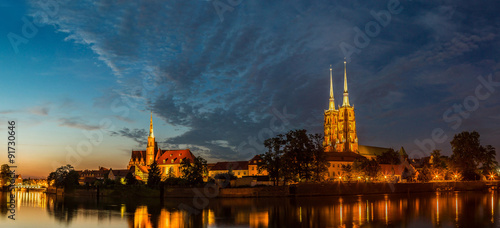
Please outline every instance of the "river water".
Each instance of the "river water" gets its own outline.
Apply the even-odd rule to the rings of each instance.
[[[192,199],[170,199],[163,202],[156,199],[120,199],[102,198],[98,200],[94,198],[64,198],[35,191],[16,191],[15,220],[9,219],[9,196],[2,192],[0,207],[0,227],[15,227],[38,228],[79,227],[83,228],[104,227],[156,228],[175,227],[500,227],[499,196],[497,192],[456,192],[405,194],[369,195],[334,197],[266,198],[211,199],[194,203]],[[197,210],[195,206],[207,205]]]

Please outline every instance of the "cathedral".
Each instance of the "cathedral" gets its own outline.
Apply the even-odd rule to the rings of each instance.
[[[325,149],[325,152],[352,152],[359,153],[358,148],[358,140],[356,130],[356,125],[354,107],[350,105],[349,101],[346,68],[346,61],[344,61],[344,89],[342,106],[339,105],[338,110],[335,106],[335,102],[333,90],[332,69],[330,66],[330,90],[329,109],[324,111],[324,140],[323,145]]]

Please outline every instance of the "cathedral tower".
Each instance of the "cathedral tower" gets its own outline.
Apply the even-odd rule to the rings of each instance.
[[[150,126],[148,139],[146,153],[146,165],[148,166],[152,164],[154,159],[155,159],[154,153],[155,151],[155,139],[154,135],[153,128],[152,111],[151,113]]]
[[[338,112],[335,108],[334,96],[333,91],[332,68],[330,65],[330,90],[329,109],[324,111],[324,140],[323,147],[325,148],[325,152],[331,152],[336,151],[334,147],[336,143],[337,139],[337,130]]]
[[[346,67],[346,61],[344,61],[344,81],[343,104],[337,111],[332,105],[334,106],[332,79],[332,69],[330,69],[330,79],[331,83],[330,88],[330,99],[329,110],[325,110],[325,120],[324,124],[325,132],[325,137],[324,142],[325,152],[358,152],[358,140],[356,130],[354,107],[350,106],[348,94]]]

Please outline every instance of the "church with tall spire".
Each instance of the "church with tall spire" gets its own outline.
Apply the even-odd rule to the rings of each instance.
[[[182,176],[180,165],[183,160],[187,159],[192,161],[194,160],[194,156],[189,149],[173,150],[163,150],[159,148],[155,138],[153,127],[153,115],[151,111],[149,133],[147,140],[146,150],[133,150],[129,162],[127,169],[132,171],[137,179],[144,182],[147,182],[150,165],[156,162],[160,171],[162,178],[169,176],[178,177]]]
[[[333,89],[333,70],[330,66],[330,90],[329,109],[324,111],[324,140],[323,145],[325,149],[325,152],[353,152],[358,153],[358,140],[356,130],[356,123],[355,119],[354,106],[351,106],[349,102],[349,96],[347,83],[346,62],[344,60],[344,85],[342,106],[338,106],[338,111],[335,107],[335,103]]]

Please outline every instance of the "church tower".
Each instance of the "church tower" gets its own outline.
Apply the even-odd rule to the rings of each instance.
[[[343,102],[339,110],[335,110],[334,104],[332,80],[332,70],[330,67],[330,93],[329,110],[325,110],[324,132],[325,136],[324,143],[325,152],[354,152],[358,153],[358,140],[356,130],[354,107],[350,105],[349,101],[346,68],[346,61],[344,61],[344,83]]]
[[[334,96],[333,91],[332,68],[330,65],[330,90],[329,109],[324,111],[324,138],[323,147],[325,148],[325,152],[331,152],[336,151],[334,147],[336,143],[337,139],[337,135],[338,131],[337,127],[338,117],[338,112],[335,108]]]
[[[154,135],[153,128],[152,111],[151,113],[150,126],[148,139],[146,153],[146,165],[148,166],[152,164],[154,159],[155,159],[154,153],[155,151],[155,139]]]

